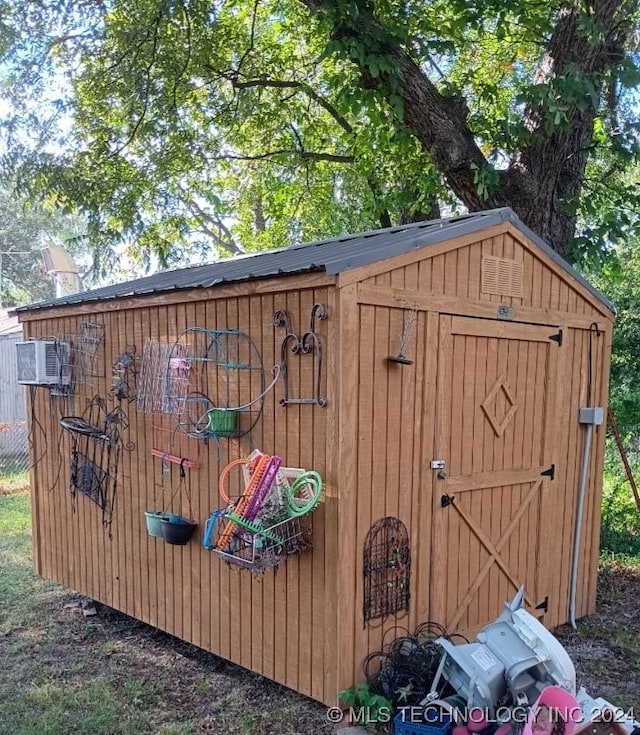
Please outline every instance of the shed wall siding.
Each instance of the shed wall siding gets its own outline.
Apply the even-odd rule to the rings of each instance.
[[[334,702],[336,691],[336,659],[325,660],[336,626],[334,602],[326,605],[326,585],[335,601],[335,584],[336,498],[335,460],[327,457],[327,420],[336,409],[333,400],[327,410],[308,405],[281,407],[282,382],[266,397],[263,415],[249,437],[206,444],[186,437],[182,442],[183,452],[201,463],[200,469],[186,471],[193,514],[199,524],[197,535],[186,547],[176,547],[147,536],[143,511],[159,506],[158,487],[163,481],[162,462],[149,453],[157,445],[156,417],[137,412],[135,403],[122,403],[130,423],[123,440],[136,444],[132,451],[121,451],[111,540],[102,523],[102,511],[81,494],[75,498],[75,511],[69,491],[71,440],[58,424],[62,415],[80,415],[93,394],[107,398],[107,411],[116,405],[107,395],[111,385],[112,365],[127,345],[135,345],[140,357],[146,339],[165,340],[174,338],[190,326],[240,329],[251,335],[260,351],[269,383],[271,366],[279,362],[283,329],[273,327],[273,312],[280,307],[290,311],[295,330],[306,331],[313,303],[327,304],[329,289],[323,288],[96,313],[90,318],[105,325],[105,339],[98,356],[101,377],[74,397],[71,406],[42,388],[35,389],[35,418],[33,457],[44,456],[32,471],[38,573],[319,700]],[[253,447],[282,456],[286,465],[318,470],[325,480],[328,492],[313,516],[314,549],[259,577],[228,566],[201,546],[204,523],[212,510],[224,505],[217,490],[219,472],[231,459],[248,454]],[[71,316],[27,322],[29,338],[76,333],[85,316]],[[293,395],[312,394],[311,359],[292,358],[290,373]],[[326,355],[331,352],[334,328],[331,313],[327,321],[318,323]],[[171,476],[164,476],[164,502],[179,483],[178,467],[171,464]],[[325,358],[322,394],[336,395],[335,377],[328,377]]]
[[[434,554],[440,553],[432,544],[432,524],[440,502],[440,491],[428,466],[436,447],[437,360],[445,346],[439,343],[438,325],[443,313],[496,319],[498,305],[512,306],[515,322],[553,325],[563,329],[564,342],[558,353],[555,405],[554,457],[557,478],[544,489],[544,508],[552,511],[551,528],[543,529],[549,571],[543,596],[549,595],[549,609],[542,619],[549,628],[567,620],[576,506],[585,429],[577,422],[580,406],[607,405],[612,316],[579,286],[561,277],[528,247],[507,232],[493,237],[362,279],[358,285],[359,320],[358,363],[358,406],[351,414],[357,437],[358,490],[352,501],[358,529],[346,553],[355,557],[356,613],[352,634],[353,646],[352,680],[360,680],[362,660],[372,651],[380,649],[386,632],[399,622],[394,618],[369,627],[362,618],[363,582],[362,552],[364,540],[371,524],[385,515],[397,515],[409,528],[413,563],[410,614],[399,623],[411,630],[419,623],[434,618],[434,601],[445,583],[459,596],[460,580],[473,580],[479,569],[482,546],[461,548],[459,557],[453,560],[450,580],[432,577]],[[577,603],[577,616],[594,612],[605,426],[595,428],[582,533]],[[524,264],[523,298],[503,297],[481,292],[481,260],[484,255],[513,259]],[[487,529],[505,524],[517,511],[517,497],[510,495],[506,506],[502,499],[498,493],[491,508],[479,510]],[[405,367],[388,363],[385,357],[397,354],[410,303],[417,307],[417,321],[406,353],[415,363]],[[489,584],[489,599],[481,599],[488,623],[516,590],[497,582]],[[526,443],[526,418],[521,411],[515,420]],[[588,385],[590,342],[592,355],[593,385],[589,404]],[[509,542],[512,547],[529,543],[517,532]],[[465,436],[457,445],[463,453],[462,441],[477,444],[475,436]],[[598,338],[588,330],[594,321],[602,332]],[[526,486],[513,486],[517,496],[525,496]],[[543,420],[532,407],[534,421]],[[457,628],[465,630],[464,615]],[[453,370],[464,369],[456,363]],[[475,364],[470,369],[483,370]]]
[[[545,264],[543,254],[529,248],[508,232],[472,244],[453,249],[433,257],[428,257],[414,263],[363,279],[360,284],[363,289],[374,286],[397,290],[416,291],[426,299],[440,296],[459,300],[460,304],[466,303],[468,309],[476,304],[501,304],[513,307],[518,319],[518,307],[539,311],[559,312],[597,320],[603,318],[602,310],[595,308],[591,301],[583,296],[584,289],[571,283],[571,277],[562,278]],[[523,298],[483,293],[481,280],[482,260],[485,255],[514,260],[523,264]]]

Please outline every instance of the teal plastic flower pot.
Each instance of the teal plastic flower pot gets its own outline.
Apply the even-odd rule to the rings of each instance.
[[[152,537],[163,537],[162,526],[161,524],[162,520],[168,518],[168,514],[158,511],[145,511],[145,519],[148,535]]]

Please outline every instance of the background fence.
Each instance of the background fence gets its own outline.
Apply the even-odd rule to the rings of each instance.
[[[15,351],[15,343],[23,338],[19,332],[5,336],[0,336],[0,475],[26,471],[29,467],[28,448],[28,431],[26,411],[25,388],[17,383]]]

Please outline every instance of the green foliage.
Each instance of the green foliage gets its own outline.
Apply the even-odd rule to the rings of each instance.
[[[619,176],[638,159],[637,103],[626,91],[639,82],[634,56],[613,56],[606,69],[584,70],[584,44],[607,44],[613,28],[603,28],[592,9],[562,2],[436,0],[430,3],[359,0],[319,3],[295,0],[167,2],[163,0],[79,0],[14,0],[0,25],[1,78],[9,94],[2,132],[4,142],[3,169],[18,175],[21,186],[33,197],[50,196],[63,210],[85,212],[97,260],[104,265],[112,260],[114,244],[125,243],[139,263],[172,265],[202,257],[277,246],[395,223],[431,212],[434,203],[458,206],[461,192],[454,184],[464,170],[479,204],[509,204],[509,189],[500,190],[507,166],[519,170],[529,156],[532,170],[545,164],[534,157],[554,135],[569,140],[582,118],[597,117],[579,155],[589,159],[588,191],[582,192],[582,172],[558,170],[558,209],[582,223],[571,257],[589,257],[638,225],[634,217],[616,217],[621,201],[632,211],[640,209],[640,193]],[[444,113],[430,133],[421,135],[407,124],[405,61],[417,62],[443,100]],[[429,154],[429,136],[455,123],[481,151],[476,160],[462,159],[453,174]],[[578,44],[555,74],[545,77],[548,45],[559,20],[569,9],[577,14]],[[637,9],[625,16],[625,28],[635,29]]]
[[[605,552],[640,557],[640,512],[637,507],[628,481],[618,460],[617,466],[612,460],[604,476],[602,504],[601,533],[601,550]],[[634,474],[636,478],[640,478],[640,464],[635,463]]]
[[[31,205],[25,199],[12,194],[5,190],[0,190],[0,251],[2,251],[2,269],[0,287],[0,303],[5,307],[20,305],[52,297],[56,293],[53,280],[46,275],[40,249],[46,241],[51,239],[62,240],[69,249],[76,254],[83,251],[82,234],[83,223],[79,218],[48,211],[44,207]]]
[[[344,706],[362,714],[362,720],[358,724],[366,726],[372,725],[378,728],[384,728],[389,722],[392,716],[393,707],[389,701],[384,696],[376,694],[371,690],[368,684],[359,684],[341,691],[338,696]]]
[[[613,337],[613,351],[611,365],[610,390],[610,403],[620,431],[626,439],[627,446],[633,453],[637,454],[635,438],[640,434],[640,381],[638,377],[638,366],[640,362],[640,280],[640,253],[635,239],[629,239],[625,245],[610,251],[608,260],[598,273],[592,268],[586,270],[592,280],[613,302],[617,310],[617,315]]]

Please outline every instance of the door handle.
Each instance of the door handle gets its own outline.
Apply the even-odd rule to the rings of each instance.
[[[437,478],[441,480],[445,480],[447,478],[447,474],[445,470],[444,469],[440,469],[437,473]]]

